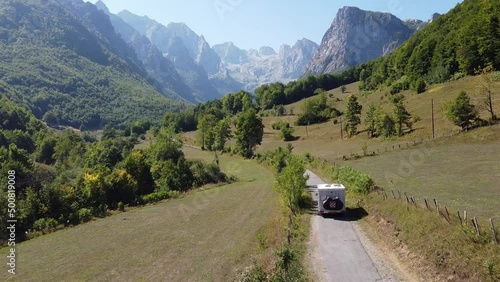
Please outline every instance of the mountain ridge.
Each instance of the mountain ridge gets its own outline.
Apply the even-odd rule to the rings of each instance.
[[[362,10],[356,7],[345,6],[338,11],[330,27],[325,34],[316,54],[307,67],[304,73],[305,75],[327,73],[335,73],[388,54],[393,51],[412,35],[415,32],[401,20],[390,13],[374,12]]]

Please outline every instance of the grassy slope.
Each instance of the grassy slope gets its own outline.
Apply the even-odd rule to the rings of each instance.
[[[340,164],[350,165],[368,173],[376,179],[378,185],[390,188],[396,188],[414,195],[419,198],[427,197],[436,198],[452,208],[470,210],[475,215],[491,217],[500,215],[497,205],[498,197],[492,197],[500,192],[498,184],[500,180],[498,161],[500,154],[500,126],[484,128],[449,138],[442,135],[449,136],[453,130],[457,132],[458,128],[444,118],[441,110],[445,102],[453,99],[463,89],[473,98],[473,102],[477,104],[478,90],[481,80],[477,77],[468,77],[457,81],[432,86],[428,91],[419,95],[409,91],[404,93],[406,97],[406,106],[409,111],[418,115],[422,120],[414,125],[415,131],[401,138],[395,138],[391,140],[371,139],[363,132],[350,139],[340,140],[340,125],[330,122],[308,126],[308,136],[305,127],[295,127],[295,134],[300,139],[290,143],[295,147],[294,152],[300,154],[308,152],[315,156]],[[264,117],[265,135],[260,150],[264,151],[279,146],[286,146],[286,142],[279,140],[279,132],[271,130],[271,124],[279,120],[285,120],[292,124],[297,117],[290,116],[286,117]],[[387,91],[377,91],[366,97],[358,97],[365,110],[370,103],[381,104],[387,112],[392,112],[390,103],[386,95]],[[346,86],[349,93],[341,93],[340,88],[330,91],[329,103],[336,106],[341,110],[345,109],[343,100],[351,93],[357,94],[357,83]],[[406,142],[412,145],[414,141],[427,140],[432,135],[431,122],[431,99],[434,99],[437,141],[425,141],[420,145],[406,150]],[[381,152],[378,156],[343,162],[343,156],[350,156],[352,152],[362,156],[362,148],[365,144],[370,152]],[[416,164],[410,174],[398,173],[403,159]],[[421,148],[432,148],[432,154],[424,157],[421,162],[418,158]],[[293,107],[294,114],[300,113],[301,102],[286,106],[289,111]],[[497,112],[500,112],[500,95],[494,94],[494,105]],[[493,93],[499,93],[500,83],[496,82],[492,87]],[[357,130],[364,131],[363,124]],[[395,145],[396,151],[392,152],[392,145]],[[404,150],[398,150],[399,143]],[[392,177],[396,174],[404,177]],[[389,152],[385,153],[386,147]]]
[[[6,276],[6,270],[0,274],[0,281],[61,281],[66,280],[135,281],[225,281],[234,278],[235,274],[251,263],[251,254],[263,256],[263,251],[257,252],[257,235],[264,230],[271,230],[275,233],[276,225],[274,212],[277,202],[277,197],[271,188],[273,183],[273,173],[254,162],[223,156],[219,159],[224,172],[240,177],[240,181],[232,184],[188,194],[184,198],[132,210],[113,216],[64,230],[25,242],[17,246],[18,262],[18,276]],[[213,160],[212,155],[192,149],[185,149],[187,157]],[[7,250],[2,249],[0,255],[5,258]]]

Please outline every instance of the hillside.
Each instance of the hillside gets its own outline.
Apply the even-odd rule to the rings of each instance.
[[[102,1],[98,1],[95,5],[100,10],[110,17],[111,22],[115,30],[127,43],[131,45],[138,57],[142,62],[148,73],[156,79],[162,92],[173,91],[183,99],[191,103],[196,103],[198,102],[197,98],[193,95],[193,91],[186,84],[175,68],[172,62],[163,56],[162,52],[155,46],[151,43],[147,37],[141,34],[131,26],[125,22],[119,17],[111,13]]]
[[[206,101],[219,98],[226,94],[223,90],[228,87],[231,92],[238,91],[242,86],[233,82],[231,77],[226,76],[225,70],[221,64],[220,59],[217,55],[210,47],[203,37],[199,36],[184,23],[171,23],[166,26],[161,24],[156,21],[151,19],[146,16],[142,17],[125,10],[117,14],[122,20],[131,26],[141,34],[147,37],[153,45],[157,47],[165,57],[173,63],[177,71],[190,88],[198,101]],[[212,80],[218,81],[224,89],[217,89]]]
[[[78,1],[63,1],[63,5],[56,1],[26,1],[11,0],[0,3],[0,57],[4,58],[0,67],[0,86],[2,95],[28,107],[39,118],[50,116],[53,122],[74,127],[97,128],[109,123],[119,126],[134,120],[145,119],[156,120],[166,111],[179,109],[180,104],[164,96],[176,97],[172,91],[162,93],[154,87],[156,81],[148,75],[144,67],[129,45],[116,34],[107,16],[100,12],[90,3],[84,4]]]
[[[395,90],[416,88],[417,82],[422,81],[428,84],[444,82],[451,78],[457,78],[473,74],[489,65],[495,69],[500,69],[500,25],[499,21],[500,1],[480,0],[482,1],[465,0],[448,13],[439,17],[426,27],[420,30],[407,41],[397,50],[390,55],[368,63],[362,66],[366,71],[360,77],[362,83],[360,88],[366,90],[373,90],[382,85],[392,85]]]

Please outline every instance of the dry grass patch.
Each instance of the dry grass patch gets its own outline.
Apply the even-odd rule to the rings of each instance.
[[[17,264],[18,275],[9,277],[5,271],[0,274],[0,281],[175,281],[227,281],[233,279],[241,271],[252,263],[251,257],[259,258],[257,236],[259,231],[275,224],[275,209],[278,199],[272,189],[274,177],[269,170],[253,162],[221,155],[220,159],[221,167],[226,173],[236,175],[241,180],[235,183],[189,194],[183,198],[135,209],[116,215],[60,231],[25,242],[17,246],[18,259]],[[213,159],[211,154],[191,149],[186,149],[187,158]],[[7,248],[0,250],[1,257],[6,257]]]

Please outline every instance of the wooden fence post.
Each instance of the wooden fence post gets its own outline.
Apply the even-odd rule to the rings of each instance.
[[[395,198],[395,196],[394,191],[395,190],[391,189],[391,193],[394,200]]]
[[[476,231],[476,235],[479,236],[480,236],[480,231],[476,217],[473,217],[472,221]]]
[[[399,189],[398,192],[398,199],[401,200],[401,194]]]
[[[464,210],[464,219],[463,219],[466,227],[467,225],[468,227],[467,216],[467,212],[468,211]]]
[[[460,215],[460,211],[457,211],[458,218],[460,222],[460,223],[463,227],[463,222],[461,216]]]
[[[427,198],[424,198],[425,203],[427,210],[431,210],[430,209]]]
[[[448,211],[446,206],[445,205],[445,209],[447,217],[451,223],[451,219]]]
[[[492,217],[491,219],[490,217],[490,224],[492,231],[493,240],[494,244],[498,244],[498,240],[497,240],[495,227],[493,221]]]
[[[438,216],[440,213],[439,208],[439,204],[437,200],[435,198],[434,201],[436,209]]]
[[[414,198],[413,194],[410,198],[411,203],[415,205],[416,206],[415,200],[414,199]]]

